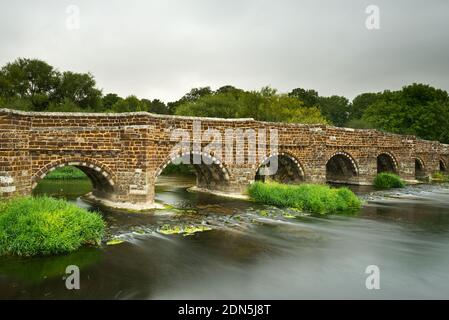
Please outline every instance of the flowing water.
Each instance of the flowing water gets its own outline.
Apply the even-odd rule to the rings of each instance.
[[[103,244],[101,248],[84,248],[73,254],[55,257],[24,258],[0,257],[0,298],[35,298],[40,299],[73,298],[212,299],[216,298],[231,299],[247,298],[253,299],[348,298],[364,299],[449,298],[449,186],[418,186],[381,194],[366,188],[354,189],[367,202],[357,216],[313,216],[256,204],[248,201],[222,198],[185,191],[195,182],[190,178],[161,176],[157,188],[157,200],[170,205],[151,214],[129,213],[96,208],[78,197],[91,189],[89,181],[42,181],[35,193],[64,197],[80,206],[101,212],[107,222],[107,239],[118,238],[125,242],[114,245]],[[158,232],[158,228],[167,225],[208,225],[212,230],[188,235],[166,235]],[[64,278],[67,265],[77,265],[81,271],[80,290],[66,290]],[[380,271],[380,290],[367,290],[365,283],[368,276],[365,272],[368,265],[377,265]]]

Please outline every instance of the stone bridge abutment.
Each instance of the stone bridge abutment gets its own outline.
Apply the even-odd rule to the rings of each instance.
[[[299,183],[303,182],[320,183],[330,182],[358,184],[371,184],[377,172],[394,172],[406,180],[424,179],[435,172],[449,170],[449,146],[438,142],[421,140],[411,136],[384,133],[374,130],[359,130],[321,125],[310,125],[260,122],[252,119],[218,119],[156,115],[145,113],[109,114],[55,113],[40,113],[24,112],[0,109],[0,198],[30,194],[37,183],[51,171],[63,166],[74,166],[82,170],[92,180],[94,196],[124,207],[148,208],[152,206],[154,197],[154,185],[162,170],[170,163],[189,160],[196,171],[198,187],[208,191],[226,193],[241,193],[256,179],[266,180],[267,176],[261,176],[262,168],[267,167],[273,157],[279,160],[277,170],[269,178],[286,183]],[[223,143],[228,131],[247,132],[260,138],[267,138],[262,146],[259,139],[256,150],[245,138],[241,141],[236,140],[230,145]],[[201,132],[209,129],[214,135],[223,137],[222,143],[211,152],[210,145],[211,137],[197,139],[194,132],[199,128]],[[187,133],[182,145],[172,136],[177,129]],[[274,144],[269,138],[275,130],[277,139]],[[204,160],[198,164],[193,161],[195,157]],[[227,157],[230,152],[234,157]]]

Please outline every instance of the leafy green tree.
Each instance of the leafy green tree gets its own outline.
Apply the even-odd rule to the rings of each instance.
[[[112,111],[117,113],[130,112],[146,111],[145,107],[146,107],[144,103],[143,103],[135,96],[131,95],[126,98],[127,99],[122,99],[116,102],[112,107]]]
[[[313,123],[326,123],[325,119],[316,107],[304,107],[303,103],[297,99],[284,95],[277,94],[275,89],[266,87],[257,92],[240,92],[232,90],[205,96],[195,101],[186,103],[179,106],[175,113],[180,115],[213,117],[234,118],[248,117],[263,121],[288,122]]]
[[[444,142],[449,142],[449,98],[447,92],[424,84],[414,84],[404,87],[399,91],[384,91],[381,95],[381,99],[368,107],[363,115],[362,119],[371,124],[378,129],[396,133],[407,134],[412,134],[424,139],[437,140]]]
[[[158,99],[150,100],[146,99],[142,99],[141,101],[145,106],[145,110],[152,113],[161,114],[167,114],[168,112],[167,106],[166,106],[164,102],[163,102]]]
[[[228,93],[220,93],[222,94],[211,95],[207,95],[195,101],[191,101],[180,105],[176,110],[176,114],[181,115],[192,116],[209,117],[232,118],[239,117],[239,111],[241,108],[241,103],[240,99],[232,94]]]
[[[286,95],[276,95],[270,97],[267,106],[267,111],[264,117],[258,120],[281,122],[289,122],[313,124],[323,124],[327,123],[326,119],[322,115],[317,107],[305,107],[302,102],[295,98],[290,97]]]
[[[296,88],[291,91],[288,95],[288,96],[296,98],[304,103],[304,106],[309,107],[314,107],[318,106],[319,102],[319,96],[318,92],[312,89],[307,90],[307,89],[300,88]]]
[[[363,93],[354,98],[350,106],[349,119],[350,120],[361,119],[366,109],[371,105],[375,103],[380,99],[381,99],[381,94],[377,93]]]
[[[169,102],[167,105],[168,113],[171,114],[175,114],[177,109],[180,105],[196,101],[197,100],[202,97],[204,97],[212,94],[213,93],[210,87],[202,87],[198,88],[194,88],[180,99],[174,102]]]
[[[30,100],[29,99],[17,97],[7,98],[0,97],[0,108],[5,108],[18,110],[25,111],[31,111],[33,110],[33,106]]]
[[[33,110],[40,111],[47,108],[53,97],[59,80],[59,73],[51,66],[45,62],[37,59],[30,59],[20,58],[11,63],[7,63],[1,70],[0,91],[1,96],[6,97],[18,97],[30,100],[33,106]]]
[[[54,102],[50,103],[50,104],[47,110],[49,112],[85,112],[85,110],[81,109],[79,105],[68,98],[63,98],[65,99],[61,102],[56,103]]]
[[[94,77],[89,73],[75,73],[70,71],[66,71],[61,75],[59,83],[56,90],[56,95],[59,101],[63,102],[65,99],[69,99],[76,104],[82,109],[87,110],[100,111],[101,103],[101,91],[95,88],[96,84]]]
[[[350,120],[343,126],[356,129],[373,129],[374,127],[373,125],[369,123],[365,120],[361,119],[354,119]]]
[[[114,93],[109,93],[102,97],[102,110],[105,111],[110,111],[112,110],[112,106],[119,101],[123,99],[116,94]]]
[[[243,93],[244,91],[244,90],[236,88],[236,87],[230,85],[226,85],[221,87],[214,92],[216,94],[227,93],[236,94],[234,95],[239,95]]]
[[[322,115],[326,117],[331,123],[337,126],[343,126],[348,119],[350,110],[349,104],[349,100],[342,96],[338,96],[334,95],[329,97],[319,97],[318,101],[318,105]]]

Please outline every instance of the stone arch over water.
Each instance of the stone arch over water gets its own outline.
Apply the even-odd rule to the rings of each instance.
[[[256,181],[262,181],[271,180],[282,183],[291,184],[295,184],[303,182],[305,179],[305,175],[304,170],[300,162],[293,156],[284,152],[279,153],[271,155],[267,157],[261,162],[256,171],[255,178]],[[275,164],[274,161],[278,161]]]
[[[426,174],[424,161],[420,158],[416,157],[415,159],[414,157],[415,167],[415,178],[418,179],[422,179],[426,178]]]
[[[40,168],[32,177],[32,190],[36,187],[40,180],[44,179],[47,175],[49,173],[59,168],[68,166],[72,166],[82,171],[91,181],[93,189],[92,193],[96,196],[103,198],[107,198],[110,194],[114,192],[115,182],[116,178],[112,171],[103,164],[93,159],[81,158],[65,158],[51,162]]]
[[[382,173],[384,172],[398,174],[398,164],[396,159],[392,153],[388,152],[382,152],[384,153],[380,153],[377,157],[377,173]]]
[[[326,181],[336,183],[346,183],[350,184],[352,183],[356,183],[359,173],[357,164],[354,159],[349,153],[340,151],[333,154],[329,159],[326,164]]]
[[[439,171],[442,172],[446,173],[447,171],[447,167],[446,162],[442,159],[440,159],[439,162]]]
[[[220,160],[209,154],[202,152],[194,153],[196,152],[187,152],[189,153],[178,154],[167,159],[157,168],[154,180],[155,182],[158,177],[169,164],[180,165],[189,165],[194,169],[197,179],[197,187],[209,190],[213,190],[226,191],[229,184],[230,177],[229,172]]]

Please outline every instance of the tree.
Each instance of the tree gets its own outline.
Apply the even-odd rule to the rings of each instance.
[[[314,107],[318,106],[319,101],[319,97],[318,92],[312,89],[307,90],[307,89],[300,88],[296,88],[291,91],[287,96],[296,98],[304,103],[304,106],[309,107]]]
[[[250,92],[229,90],[219,93],[204,96],[195,101],[186,103],[179,106],[176,113],[181,115],[214,117],[229,118],[252,118],[263,121],[289,122],[312,123],[327,123],[316,107],[304,107],[303,103],[297,99],[284,95],[277,94],[275,89],[265,87],[257,92]]]
[[[175,114],[177,109],[180,105],[196,101],[202,97],[204,97],[212,94],[213,93],[210,87],[208,86],[209,87],[204,87],[194,88],[192,89],[180,99],[174,102],[169,102],[167,105],[168,113],[171,114]]]
[[[447,92],[424,84],[414,84],[404,87],[399,91],[385,91],[381,94],[381,98],[367,108],[362,118],[365,121],[371,124],[378,129],[401,134],[412,134],[424,139],[434,140],[438,140],[445,143],[449,142],[449,98]]]
[[[11,63],[7,63],[1,70],[0,90],[0,94],[4,97],[10,98],[17,97],[30,100],[33,106],[33,110],[40,111],[47,108],[54,95],[59,79],[59,73],[51,66],[45,62],[37,59],[30,59],[20,58]]]
[[[211,95],[206,95],[200,98],[195,101],[191,101],[180,105],[176,110],[176,114],[180,115],[193,116],[211,117],[230,118],[234,118],[239,117],[239,110],[241,110],[241,106],[239,98],[229,93],[223,93],[219,94]]]
[[[242,94],[244,90],[236,88],[236,87],[230,85],[226,85],[221,87],[214,92],[215,94],[228,93],[234,94],[237,95]]]
[[[375,103],[381,98],[381,94],[377,93],[363,93],[354,98],[350,106],[349,119],[350,120],[361,119],[366,109],[371,105]]]
[[[31,111],[33,110],[33,106],[30,100],[28,99],[18,97],[6,98],[0,97],[0,108],[6,108],[25,111]]]
[[[268,98],[268,104],[264,116],[259,118],[258,120],[281,122],[289,122],[313,124],[326,124],[327,122],[317,107],[305,107],[302,101],[288,96],[289,95],[275,95]]]
[[[167,105],[166,107],[165,103],[157,99],[154,99],[153,101],[146,99],[142,99],[141,101],[145,106],[145,110],[152,113],[161,114],[167,114],[168,112]]]
[[[318,101],[318,105],[322,115],[326,117],[330,122],[337,126],[343,126],[347,122],[350,110],[349,105],[349,100],[342,96],[338,96],[334,95],[329,97],[319,97]]]
[[[112,111],[117,113],[130,112],[145,111],[145,104],[144,104],[135,96],[131,95],[126,98],[127,99],[122,99],[116,102],[112,107]]]
[[[116,94],[114,93],[107,93],[102,99],[102,110],[105,111],[110,111],[112,110],[112,106],[119,101],[123,99]]]
[[[78,104],[77,104],[68,98],[63,98],[65,99],[61,102],[56,103],[54,102],[50,103],[50,104],[47,110],[49,112],[85,112],[85,110],[81,109]]]
[[[78,105],[81,109],[88,110],[99,111],[101,104],[101,91],[95,88],[96,84],[94,77],[89,73],[76,73],[69,71],[65,71],[62,75],[56,90],[56,94],[58,101],[63,102],[66,98]]]

